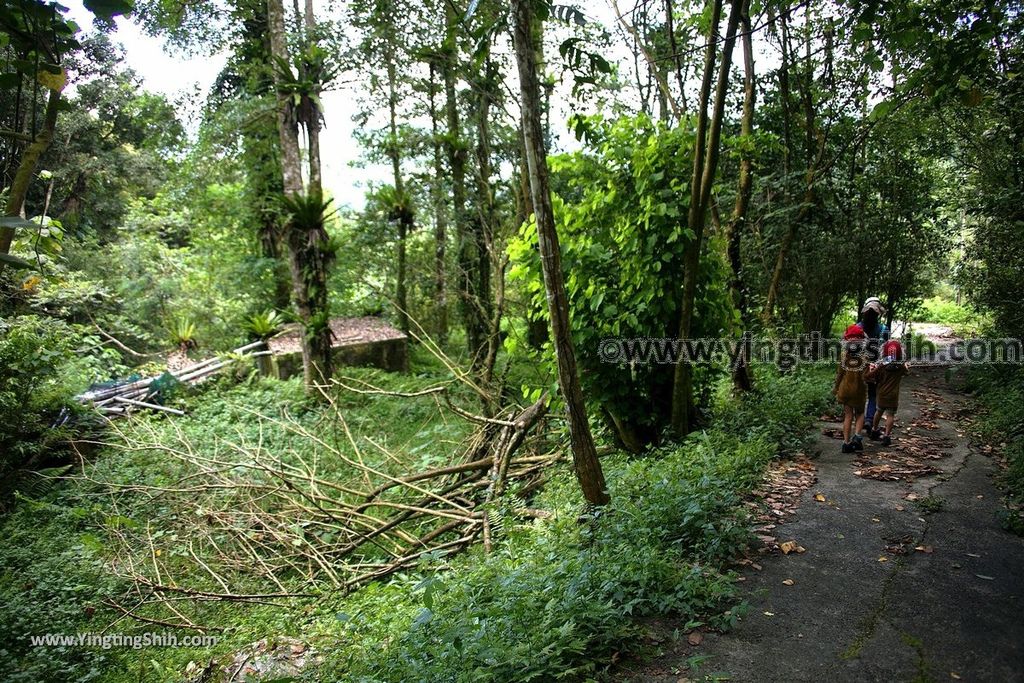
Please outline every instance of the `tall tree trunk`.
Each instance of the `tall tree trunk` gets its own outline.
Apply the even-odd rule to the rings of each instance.
[[[748,146],[742,146],[737,193],[733,211],[727,230],[728,254],[731,271],[730,287],[735,305],[739,311],[743,331],[749,331],[749,316],[747,296],[742,277],[742,235],[746,227],[748,210],[752,191],[752,156]],[[744,98],[741,122],[741,140],[749,141],[753,132],[753,119],[756,93],[754,63],[749,8],[750,0],[744,0],[741,8],[740,25],[744,67]],[[753,386],[748,357],[745,352],[740,354],[739,362],[733,373],[734,386],[741,391],[750,391]]]
[[[688,222],[693,238],[684,256],[683,286],[678,337],[682,340],[689,339],[691,332],[705,220],[712,186],[717,167],[721,129],[733,49],[735,44],[742,0],[732,0],[715,92],[714,107],[709,120],[708,107],[711,84],[714,77],[716,56],[715,37],[722,10],[722,0],[713,0],[712,19],[710,24],[699,103],[697,130],[694,145],[694,161]],[[693,420],[692,364],[681,361],[675,366],[671,416],[671,425],[677,437],[689,433]]]
[[[431,121],[434,175],[431,191],[435,218],[434,232],[435,248],[434,268],[435,334],[438,345],[446,345],[448,337],[448,315],[446,269],[446,258],[448,213],[444,190],[445,176],[442,158],[442,147],[438,121],[438,113],[435,102],[436,86],[436,63],[430,62],[429,109]]]
[[[673,0],[664,0],[665,26],[679,92],[679,115],[681,121],[687,114],[687,103],[685,89],[686,76],[677,42],[674,23],[674,15]]]
[[[518,179],[517,226],[522,226],[534,213],[533,203],[530,190],[529,170],[525,152],[526,146],[521,125],[517,133],[519,145],[518,166]],[[532,299],[526,302],[527,342],[530,347],[539,351],[550,339],[548,323],[543,317],[543,304],[535,305]],[[538,69],[541,69],[544,62],[543,47],[543,21],[535,20],[532,36]],[[544,130],[544,139],[546,144],[548,131]]]
[[[316,102],[319,101],[320,91],[319,85],[315,83],[313,93],[316,98],[306,95],[303,109],[305,116],[304,125],[306,130],[308,146],[309,182],[309,193],[322,194],[322,176],[319,135],[320,129],[320,112]],[[315,45],[316,39],[316,22],[313,5],[313,0],[305,0],[304,25],[304,46],[308,49]]]
[[[277,118],[284,192],[288,195],[302,194],[303,189],[297,124],[289,96],[282,91],[280,76],[275,68],[275,86],[277,90]],[[290,64],[285,26],[284,10],[282,0],[267,0],[268,22],[268,30],[272,55],[278,60]]]
[[[412,213],[405,192],[404,183],[401,171],[401,161],[397,121],[397,76],[393,53],[388,47],[387,64],[389,120],[389,129],[390,139],[387,146],[387,154],[391,161],[396,204],[393,208],[392,219],[397,220],[399,229],[398,242],[398,261],[396,289],[396,301],[399,329],[408,335],[409,327],[406,274],[407,237],[412,228]]]
[[[512,0],[513,24],[513,38],[520,80],[523,131],[533,205],[538,227],[538,240],[556,358],[559,386],[568,411],[570,437],[576,474],[585,498],[591,505],[604,505],[610,500],[590,429],[583,395],[577,372],[574,346],[572,341],[567,297],[563,280],[558,239],[553,216],[541,117],[542,110],[533,37],[533,15],[530,0]]]
[[[491,107],[497,96],[496,92],[498,72],[496,65],[488,54],[485,60],[482,79],[477,83],[477,96],[475,112],[476,134],[475,156],[476,160],[476,173],[477,217],[473,222],[475,246],[475,309],[477,318],[474,322],[480,338],[481,350],[473,357],[479,361],[477,369],[485,384],[489,383],[493,373],[500,337],[501,302],[494,299],[492,292],[492,265],[497,259],[493,244],[497,220],[497,209],[492,182],[490,115]]]
[[[282,260],[280,227],[276,213],[265,211],[262,216],[261,224],[258,230],[258,234],[262,256],[274,263],[273,276],[274,283],[273,304],[274,308],[284,311],[289,309],[291,301],[292,286],[290,280],[290,275],[286,263]]]
[[[326,254],[323,249],[325,237],[322,225],[315,229],[301,228],[290,221],[285,229],[296,309],[304,328],[301,338],[302,342],[304,381],[308,391],[312,392],[315,384],[331,377],[331,335],[326,302]],[[280,75],[275,68],[274,76],[277,93],[277,115],[284,193],[288,196],[298,199],[303,195],[303,187],[296,115],[289,95],[281,89]],[[285,27],[283,0],[267,0],[268,30],[272,54],[278,60],[290,64]]]
[[[251,204],[256,224],[256,233],[260,248],[260,255],[272,264],[273,290],[272,307],[287,312],[291,307],[292,284],[280,222],[279,200],[283,193],[282,176],[279,158],[279,134],[275,120],[267,124],[262,120],[242,128],[241,132],[246,182],[253,199]],[[248,17],[243,20],[239,35],[242,42],[238,47],[242,66],[251,67],[258,76],[247,79],[243,87],[245,96],[254,99],[274,95],[271,49],[266,4],[257,3]]]
[[[764,324],[770,324],[773,318],[787,258],[799,232],[799,228],[809,215],[815,203],[815,185],[819,169],[824,159],[826,138],[817,130],[813,100],[813,68],[811,48],[811,36],[809,26],[805,35],[805,73],[803,78],[795,78],[804,110],[804,145],[805,171],[801,204],[795,217],[789,220],[771,274],[762,315]],[[780,70],[780,94],[784,104],[785,172],[787,186],[792,153],[792,142],[789,130],[789,104],[790,98],[789,67],[792,51],[789,45],[788,18],[785,13],[780,17],[783,52]],[[810,5],[807,6],[808,24],[810,21]]]
[[[10,189],[4,212],[8,217],[19,217],[23,215],[26,197],[39,160],[51,143],[56,125],[61,95],[59,90],[51,90],[49,94],[42,127],[34,139],[26,148],[23,154]],[[14,235],[14,229],[0,226],[0,253],[8,255]],[[0,261],[0,272],[4,266]]]
[[[467,218],[465,176],[467,152],[462,135],[458,96],[456,87],[458,50],[457,33],[457,17],[452,3],[445,3],[445,41],[443,51],[442,71],[446,101],[445,106],[448,132],[445,138],[445,148],[451,175],[452,215],[456,231],[457,253],[457,282],[459,293],[459,307],[467,332],[467,348],[473,359],[479,350],[479,341],[473,332],[473,321],[475,317],[472,298],[472,240]]]

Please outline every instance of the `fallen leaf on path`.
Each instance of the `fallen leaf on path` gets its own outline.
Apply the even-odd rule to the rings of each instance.
[[[826,501],[826,497],[821,493],[817,493],[814,495],[814,499],[819,502],[824,502]]]
[[[691,632],[687,638],[688,643],[692,646],[697,646],[701,644],[703,640],[703,635],[699,632]]]
[[[929,545],[921,545],[914,547],[916,551],[928,554],[932,553],[935,549]]]
[[[888,561],[888,557],[884,556],[881,556],[878,558],[878,562],[886,562]]]
[[[985,580],[989,581],[993,581],[995,577],[980,574],[976,574],[976,577]]]
[[[900,511],[904,511],[905,509],[905,507],[901,505],[896,505],[895,508],[895,510]]]
[[[766,616],[771,617],[775,616],[773,612],[765,611],[764,614]]]
[[[981,556],[980,554],[970,553],[966,553],[967,556],[975,558],[981,558]]]
[[[807,550],[801,546],[794,540],[790,540],[780,544],[779,547],[782,552],[787,555],[793,552],[802,553]]]
[[[950,672],[950,676],[952,679],[959,680],[961,679],[961,676],[955,672]]]
[[[875,523],[879,523],[882,521],[878,518],[872,518],[871,521]]]
[[[782,582],[784,585],[791,586],[795,584],[795,581],[792,579],[784,579]]]

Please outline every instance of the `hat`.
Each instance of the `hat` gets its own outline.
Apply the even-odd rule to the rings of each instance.
[[[869,297],[865,302],[861,310],[862,314],[869,310],[873,310],[880,316],[885,314],[886,310],[878,297]]]
[[[858,339],[866,339],[866,335],[862,327],[858,324],[851,324],[845,331],[843,337],[844,341],[848,341]]]
[[[902,360],[903,356],[903,349],[901,343],[896,340],[891,340],[884,343],[882,357],[891,357],[897,360]]]

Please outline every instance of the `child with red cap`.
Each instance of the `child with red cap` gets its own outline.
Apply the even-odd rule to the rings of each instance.
[[[901,379],[909,373],[907,364],[904,360],[902,345],[897,340],[892,340],[885,343],[882,353],[883,358],[877,369],[877,402],[878,412],[871,435],[875,440],[882,436],[882,445],[887,446],[891,445],[891,434],[894,426],[895,416],[898,406]],[[880,428],[883,416],[885,420],[884,433]]]
[[[844,413],[842,453],[850,453],[863,449],[862,437],[860,433],[863,428],[865,403],[867,399],[867,385],[865,379],[866,366],[865,349],[867,337],[861,325],[855,324],[848,327],[843,335],[844,349],[833,387],[833,393],[842,405]]]

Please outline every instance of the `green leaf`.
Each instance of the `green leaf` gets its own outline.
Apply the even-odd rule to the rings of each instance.
[[[885,100],[876,105],[870,113],[869,118],[876,120],[885,117],[893,108],[895,103],[891,100]]]
[[[111,20],[114,16],[126,14],[131,12],[133,8],[133,3],[129,0],[84,0],[84,6],[95,15],[106,20]]]
[[[427,608],[423,608],[414,619],[414,624],[419,625],[424,625],[430,622],[433,618],[433,614],[431,610]]]
[[[872,39],[874,32],[872,25],[861,24],[854,28],[852,36],[853,41],[858,42],[863,42]]]

